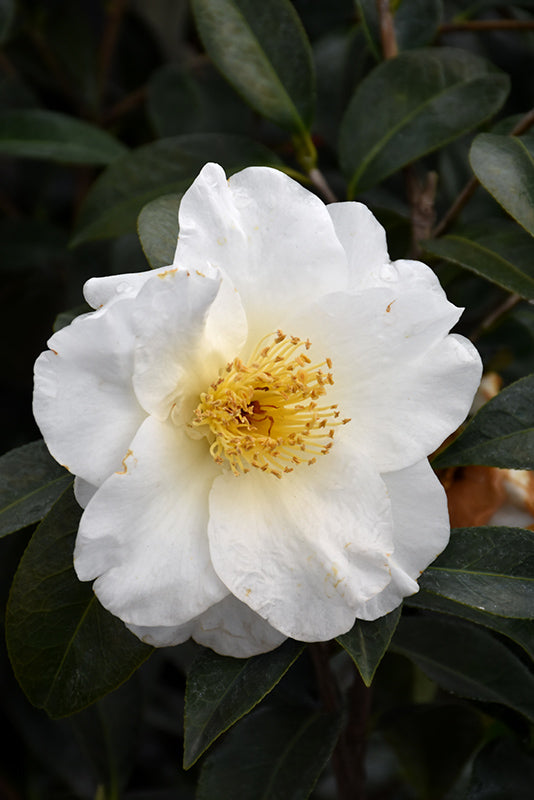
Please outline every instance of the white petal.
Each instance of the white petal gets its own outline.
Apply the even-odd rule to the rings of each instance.
[[[328,210],[332,218],[338,238],[345,250],[349,265],[351,291],[359,291],[364,288],[383,287],[392,288],[401,281],[404,289],[427,288],[444,295],[436,275],[429,267],[421,262],[409,260],[399,260],[392,263],[388,255],[385,230],[367,207],[359,202],[338,202],[328,206]]]
[[[338,202],[331,204],[327,207],[335,227],[336,234],[344,249],[348,259],[350,278],[350,289],[354,291],[365,287],[381,285],[383,279],[382,275],[389,275],[390,263],[387,248],[385,230],[366,206],[358,202]]]
[[[230,595],[192,621],[181,627],[157,627],[151,628],[128,625],[129,629],[146,643],[158,647],[178,644],[191,637],[200,644],[209,647],[222,655],[244,658],[270,651],[279,646],[286,637],[273,628],[245,604]]]
[[[74,480],[74,491],[75,499],[82,508],[85,508],[98,489],[98,487],[91,484],[77,476]]]
[[[131,327],[131,300],[124,300],[102,310],[85,315],[53,335],[48,343],[50,350],[41,354],[36,362],[33,407],[35,417],[48,447],[54,458],[72,472],[95,486],[100,485],[114,470],[118,469],[131,440],[146,415],[137,400],[132,385],[134,337]]]
[[[404,597],[417,592],[419,587],[416,582],[423,570],[435,559],[448,543],[450,531],[445,491],[426,459],[411,467],[397,472],[392,472],[382,476],[388,488],[392,507],[394,530],[394,552],[390,560],[392,580],[384,590],[358,610],[358,618],[373,620],[396,608]]]
[[[480,379],[481,365],[478,353],[467,339],[446,333],[459,316],[459,309],[446,301],[442,293],[419,289],[405,291],[374,288],[353,296],[338,294],[328,297],[315,310],[307,311],[295,324],[299,337],[311,336],[315,351],[332,358],[334,386],[328,390],[327,399],[338,403],[342,416],[352,419],[339,433],[339,438],[349,438],[375,465],[379,472],[401,469],[429,455],[466,417]]]
[[[187,391],[197,398],[217,376],[218,369],[236,355],[246,336],[246,322],[237,294],[230,288],[221,292],[221,275],[214,279],[198,274],[172,268],[158,274],[144,285],[136,297],[133,324],[136,335],[135,365],[133,382],[138,399],[147,412],[162,420],[166,419],[173,404],[181,404]]]
[[[340,448],[338,455],[320,456],[325,465],[302,465],[279,480],[258,470],[236,477],[229,473],[216,478],[210,497],[209,541],[213,564],[220,577],[233,593],[283,634],[305,641],[327,640],[351,628],[355,617],[354,608],[381,591],[390,580],[386,554],[392,546],[390,508],[385,486],[379,476],[368,470],[364,463],[344,455]]]
[[[148,270],[140,272],[120,274],[88,279],[83,288],[83,293],[87,303],[96,309],[109,305],[120,299],[135,298],[146,282],[154,277],[167,271],[170,267],[162,267],[155,270]]]
[[[82,517],[75,548],[75,569],[81,581],[97,578],[94,585],[95,592],[104,606],[127,623],[144,626],[177,626],[186,623],[226,596],[229,592],[214,573],[210,559],[207,536],[208,492],[218,468],[209,454],[207,440],[193,441],[169,422],[161,423],[149,417],[142,425],[123,462],[123,469],[109,478],[89,503]]]
[[[264,167],[247,168],[226,180],[224,172],[218,165],[208,163],[182,199],[179,212],[180,234],[174,264],[190,271],[216,265],[226,274],[239,293],[248,317],[255,327],[251,336],[258,338],[282,326],[287,312],[297,305],[312,301],[330,291],[346,288],[348,274],[345,254],[337,238],[326,206],[316,197],[280,171]]]

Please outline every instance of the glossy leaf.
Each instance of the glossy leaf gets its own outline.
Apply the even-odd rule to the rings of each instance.
[[[433,611],[465,619],[496,631],[506,636],[523,648],[530,658],[534,661],[534,619],[517,619],[500,617],[448,599],[444,597],[422,590],[416,594],[405,599],[405,604],[412,607],[423,608]]]
[[[151,267],[156,268],[172,264],[177,244],[179,226],[178,221],[178,212],[182,194],[170,194],[157,198],[144,206],[139,215],[137,222],[137,231],[146,257]]]
[[[410,658],[433,680],[441,687],[455,694],[485,702],[499,703],[511,708],[526,716],[530,721],[534,721],[534,677],[529,669],[501,642],[484,629],[463,622],[436,617],[430,618],[406,617],[401,620],[392,642],[392,649]]]
[[[167,194],[183,192],[188,188],[206,162],[213,161],[220,163],[230,174],[251,165],[280,166],[280,160],[262,145],[238,136],[211,134],[197,134],[163,139],[141,147],[118,160],[107,169],[92,186],[82,209],[72,244],[76,245],[82,242],[112,237],[135,230],[136,220],[141,209],[154,198]]]
[[[329,760],[341,728],[342,716],[337,714],[312,713],[288,707],[283,709],[274,708],[262,709],[250,716],[233,729],[220,747],[207,757],[201,773],[196,796],[197,800],[212,800],[217,797],[244,800],[306,800],[310,795],[319,776]]]
[[[470,154],[471,165],[480,182],[493,196],[501,206],[534,237],[534,135],[530,134],[520,138],[491,134],[481,134],[474,139]]]
[[[337,640],[352,658],[366,686],[371,685],[375,672],[389,645],[392,637],[400,619],[401,611],[401,605],[398,608],[386,615],[372,622],[357,620],[350,632],[336,638]]]
[[[508,798],[515,800],[531,800],[534,781],[534,756],[521,747],[519,743],[510,738],[491,740],[480,752],[474,762],[469,787],[465,796],[467,800],[504,800]]]
[[[534,405],[532,401],[534,389],[534,374],[517,381],[504,389],[500,393],[483,405],[462,433],[441,453],[432,462],[434,468],[472,464],[514,469],[534,469]]]
[[[384,721],[384,733],[385,737],[394,750],[402,767],[402,771],[416,790],[416,796],[422,798],[442,798],[452,785],[479,743],[483,733],[482,721],[480,715],[472,709],[461,704],[439,705],[420,703],[422,704],[402,707]]]
[[[134,766],[143,707],[139,700],[140,685],[135,676],[131,680],[72,718],[71,723],[78,739],[89,756],[99,785],[104,787],[107,797],[117,797],[124,788]]]
[[[314,77],[310,46],[300,20],[289,0],[272,0],[268,3],[259,3],[254,0],[192,0],[192,6],[200,36],[209,55],[220,71],[253,109],[294,134],[307,131],[312,121],[314,100]]]
[[[423,246],[426,252],[450,262],[466,268],[501,287],[528,299],[534,299],[534,243],[519,227],[512,235],[500,234],[495,235],[487,234],[476,238],[460,234],[447,235],[441,238],[424,242]]]
[[[42,520],[58,498],[72,481],[73,477],[51,457],[43,441],[39,440],[11,451],[0,458],[0,537]]]
[[[37,109],[23,109],[3,112],[0,116],[0,154],[18,157],[50,160],[58,162],[80,164],[109,164],[127,152],[127,148],[108,133],[84,121],[53,111]]]
[[[423,589],[486,612],[506,617],[529,619],[534,615],[534,532],[514,527],[472,527],[453,530],[447,549],[428,567],[418,582]]]
[[[205,651],[193,665],[188,677],[186,693],[184,763],[185,768],[192,766],[202,753],[224,732],[262,700],[275,686],[302,652],[303,645],[292,640],[288,640],[273,652],[246,659],[239,659],[221,656],[209,650]]]
[[[488,62],[466,51],[449,48],[429,48],[420,51],[406,52],[377,66],[357,88],[344,117],[340,132],[340,155],[343,169],[349,179],[349,198],[357,192],[374,185],[416,159],[441,147],[477,126],[497,112],[507,97],[509,80]]]
[[[33,704],[45,709],[51,717],[65,716],[80,710],[120,686],[153,650],[128,632],[121,621],[102,608],[96,599],[90,583],[79,583],[72,564],[72,554],[81,511],[69,488],[60,498],[36,531],[25,552],[13,581],[6,617],[6,634],[8,649],[14,672],[25,693]]]

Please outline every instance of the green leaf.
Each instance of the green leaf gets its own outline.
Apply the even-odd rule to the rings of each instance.
[[[71,723],[78,739],[89,756],[99,785],[105,788],[105,798],[118,798],[125,786],[134,766],[143,707],[139,700],[140,684],[135,677],[72,718]]]
[[[452,532],[449,544],[445,550],[421,576],[419,583],[423,589],[485,612],[505,617],[530,619],[534,613],[534,532],[512,527],[472,527],[456,529]]]
[[[156,268],[172,264],[177,244],[179,227],[178,222],[178,212],[182,194],[169,194],[155,199],[142,208],[137,221],[137,231],[145,255],[151,267]]]
[[[397,708],[394,714],[384,719],[384,736],[395,752],[402,771],[415,789],[417,798],[442,798],[452,785],[479,743],[483,733],[481,716],[471,708],[457,704],[451,705],[422,704]]]
[[[439,239],[429,240],[422,243],[426,252],[468,269],[505,289],[518,294],[523,298],[534,299],[534,242],[521,229],[514,225],[515,231],[486,234],[479,236],[471,236],[467,233],[447,235]]]
[[[193,665],[189,674],[186,689],[184,767],[189,768],[212,743],[217,738],[263,699],[274,687],[302,652],[304,645],[289,639],[277,649],[269,653],[245,659],[239,659],[221,656],[207,649]]]
[[[393,22],[396,42],[400,51],[421,47],[430,44],[435,38],[443,13],[442,0],[405,0],[396,6],[394,13]],[[380,24],[376,0],[356,0],[356,4],[366,37],[371,50],[377,60],[381,60],[381,49]]]
[[[41,520],[74,478],[51,457],[43,441],[39,440],[11,451],[0,458],[0,537],[8,534]]]
[[[0,0],[0,44],[4,44],[8,40],[11,30],[15,14],[15,0]]]
[[[448,48],[429,48],[418,51],[406,52],[377,66],[357,88],[344,117],[340,132],[340,156],[343,169],[350,181],[348,193],[351,198],[356,192],[372,186],[418,158],[441,147],[485,121],[501,107],[508,95],[509,79],[489,63],[467,51]]]
[[[23,556],[13,582],[6,617],[6,636],[9,654],[16,677],[31,702],[53,717],[67,716],[84,708],[122,684],[153,650],[141,642],[126,629],[121,621],[102,608],[96,599],[90,583],[79,582],[73,568],[72,557],[81,511],[69,488],[60,498],[36,531]]]
[[[519,744],[511,739],[492,739],[477,756],[474,762],[469,786],[466,796],[466,800],[503,800],[507,798],[515,800],[532,800],[532,788],[534,784],[534,759],[531,753],[527,753]]]
[[[479,181],[506,211],[534,237],[534,135],[527,135],[520,138],[493,134],[481,134],[475,138],[470,151],[470,159],[471,165]]]
[[[93,125],[58,112],[38,109],[22,109],[3,112],[0,116],[0,154],[25,158],[44,159],[63,163],[86,164],[109,164],[127,152],[127,148],[109,134]]]
[[[252,108],[267,118],[295,134],[307,133],[313,117],[314,95],[314,76],[310,45],[298,16],[289,0],[272,0],[268,3],[259,3],[255,0],[192,0],[192,6],[200,36],[209,55],[219,70]]]
[[[104,171],[93,185],[83,206],[72,245],[76,245],[86,241],[109,238],[134,231],[138,215],[143,207],[152,200],[166,194],[183,192],[188,188],[206,162],[217,161],[231,174],[248,166],[259,165],[280,166],[280,160],[262,145],[243,137],[213,134],[197,134],[162,139],[134,150],[118,160]]]
[[[446,690],[462,696],[485,702],[499,703],[511,708],[526,716],[530,721],[534,721],[534,677],[529,669],[501,642],[484,629],[463,622],[436,617],[431,618],[407,617],[401,620],[392,642],[392,650],[406,656],[416,663],[425,674]]]
[[[372,622],[357,620],[351,631],[336,638],[339,643],[349,654],[353,660],[366,686],[370,686],[377,668],[387,650],[401,615],[401,605],[398,608],[386,615]]]
[[[416,594],[405,599],[405,605],[421,608],[465,619],[496,631],[506,636],[523,648],[530,658],[534,661],[534,620],[516,619],[500,617],[453,601],[441,596],[422,590]]]
[[[280,709],[261,709],[235,727],[219,748],[207,757],[200,776],[196,798],[200,800],[212,800],[216,798],[238,798],[242,800],[305,800],[309,797],[318,778],[328,761],[337,740],[342,722],[342,715],[315,713],[285,707]]]
[[[534,469],[534,405],[532,401],[534,390],[534,375],[530,375],[515,382],[504,389],[500,393],[483,405],[462,433],[441,453],[431,462],[434,468],[473,464],[513,469]]]

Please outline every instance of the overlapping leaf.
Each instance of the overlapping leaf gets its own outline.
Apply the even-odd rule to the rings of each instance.
[[[198,785],[197,800],[212,800],[216,797],[244,800],[307,800],[318,778],[329,759],[339,734],[342,721],[342,715],[303,711],[289,707],[282,709],[261,709],[243,721],[231,731],[221,747],[207,757]]]
[[[242,137],[216,134],[197,134],[162,139],[139,148],[116,161],[93,184],[82,209],[73,241],[74,245],[87,241],[112,237],[135,230],[136,220],[143,206],[155,198],[166,194],[183,192],[193,181],[206,162],[213,161],[220,163],[230,174],[250,165],[261,165],[280,166],[280,160],[262,145]]]
[[[460,621],[436,617],[428,618],[408,617],[401,620],[392,642],[393,650],[409,657],[433,680],[441,687],[458,695],[486,702],[500,703],[513,709],[526,716],[530,721],[534,721],[534,677],[529,669],[501,642],[484,629]]]
[[[387,649],[400,619],[401,611],[401,605],[392,612],[372,622],[357,620],[350,632],[336,638],[337,640],[352,658],[366,686],[370,686],[377,668]]]
[[[172,264],[177,243],[178,233],[178,211],[182,194],[169,194],[155,199],[142,208],[137,221],[137,230],[144,253],[151,267],[156,268]]]
[[[498,225],[496,230],[468,230],[424,242],[424,249],[430,254],[466,268],[496,284],[527,299],[534,299],[534,240],[521,229],[514,225],[503,227]]]
[[[460,528],[452,532],[451,539],[446,549],[421,576],[419,583],[423,589],[482,611],[504,617],[528,619],[534,617],[534,532],[517,528],[505,527]]]
[[[81,164],[109,164],[127,152],[127,148],[108,133],[87,122],[53,111],[38,109],[24,109],[3,112],[0,116],[0,154],[19,157],[51,160],[58,162]]]
[[[406,52],[376,67],[358,87],[346,112],[340,131],[340,156],[343,169],[349,179],[349,198],[357,192],[374,185],[409,163],[459,137],[496,113],[506,99],[509,83],[508,78],[487,62],[466,51],[449,48],[429,48],[420,51]]]
[[[501,206],[534,237],[534,135],[530,134],[519,138],[493,134],[481,134],[474,139],[470,154],[470,162],[477,177],[481,183],[493,196]]]
[[[0,536],[6,535],[41,520],[74,478],[51,457],[43,441],[39,440],[11,451],[0,458]]]
[[[152,648],[143,644],[125,628],[121,621],[102,608],[96,599],[90,584],[78,582],[72,563],[73,548],[81,511],[69,488],[60,498],[36,531],[21,561],[12,586],[6,618],[6,635],[9,654],[16,677],[33,704],[44,709],[53,717],[65,716],[80,710],[119,686],[152,653]]]
[[[296,134],[306,132],[311,124],[314,102],[314,76],[310,46],[299,18],[289,0],[272,0],[268,3],[259,3],[254,0],[192,0],[192,6],[200,36],[208,53],[218,68],[232,85],[255,110],[282,127]]]
[[[238,659],[221,656],[207,649],[193,665],[188,677],[186,696],[184,761],[185,768],[191,766],[212,742],[265,697],[270,692],[301,653],[304,645],[289,640],[273,652],[247,659]]]
[[[534,661],[534,619],[517,619],[501,617],[448,599],[442,596],[422,590],[416,594],[405,599],[404,603],[409,606],[426,609],[455,617],[459,617],[491,629],[507,637],[522,647],[528,656]]]
[[[532,401],[534,389],[534,374],[517,381],[504,389],[482,407],[460,435],[439,455],[432,462],[435,468],[472,464],[514,469],[534,469],[534,405]]]

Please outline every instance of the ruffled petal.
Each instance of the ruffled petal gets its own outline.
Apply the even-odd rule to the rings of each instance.
[[[123,468],[104,483],[89,503],[82,517],[75,548],[75,568],[80,580],[96,579],[93,589],[104,606],[127,623],[142,626],[179,626],[193,619],[227,595],[228,591],[216,575],[211,565],[207,535],[209,489],[218,470],[209,453],[206,440],[194,441],[170,422],[162,423],[149,417],[142,425],[123,461]]]
[[[245,658],[270,651],[279,646],[287,638],[277,631],[246,605],[230,595],[210,608],[194,620],[180,627],[144,627],[128,625],[129,629],[146,643],[158,647],[176,645],[191,637],[199,644],[209,647],[221,655]]]
[[[406,469],[383,475],[391,501],[394,530],[394,552],[389,560],[392,579],[385,589],[358,609],[358,618],[373,620],[396,608],[404,598],[418,591],[419,587],[416,581],[425,568],[441,553],[449,541],[450,531],[445,491],[426,459]]]
[[[209,541],[213,564],[218,574],[234,595],[244,602],[282,633],[293,638],[306,641],[327,640],[352,628],[355,616],[354,609],[383,589],[390,579],[386,558],[392,547],[390,506],[384,482],[364,462],[339,450],[337,455],[320,457],[325,463],[299,467],[279,480],[258,470],[236,477],[229,473],[217,477],[210,495]]]
[[[207,164],[182,199],[179,213],[180,233],[174,264],[191,271],[217,266],[227,276],[238,291],[252,328],[251,337],[256,339],[284,325],[285,314],[297,305],[319,298],[328,292],[347,287],[348,274],[345,254],[337,238],[326,206],[315,196],[278,170],[260,167],[248,168],[226,180],[225,172],[217,164]]]
[[[224,288],[221,276],[210,278],[200,274],[171,268],[157,274],[143,286],[136,298],[133,325],[136,336],[135,362],[133,382],[138,399],[146,411],[162,421],[167,418],[172,406],[180,405],[188,394],[197,398],[217,376],[219,368],[235,356],[246,337],[246,321],[239,297],[227,284]]]
[[[34,415],[49,449],[56,460],[72,472],[97,487],[114,471],[120,468],[121,462],[136,431],[146,415],[138,402],[132,386],[134,337],[131,327],[132,301],[124,300],[108,308],[82,316],[53,335],[48,343],[50,350],[40,355],[36,362],[33,405]]]
[[[380,472],[402,469],[429,455],[460,425],[467,415],[481,375],[481,361],[476,350],[466,338],[446,334],[461,312],[447,301],[442,292],[419,289],[403,291],[400,285],[395,291],[382,288],[369,289],[352,297],[338,293],[327,298],[319,305],[296,318],[294,327],[298,336],[311,338],[316,352],[331,358],[334,385],[327,390],[327,401],[338,403],[342,416],[352,421],[336,434],[336,439],[349,438]]]
[[[366,206],[358,202],[336,202],[327,207],[334,225],[336,234],[346,253],[348,261],[350,278],[349,289],[355,291],[372,286],[381,285],[385,277],[389,276],[390,262],[387,247],[385,230]]]

